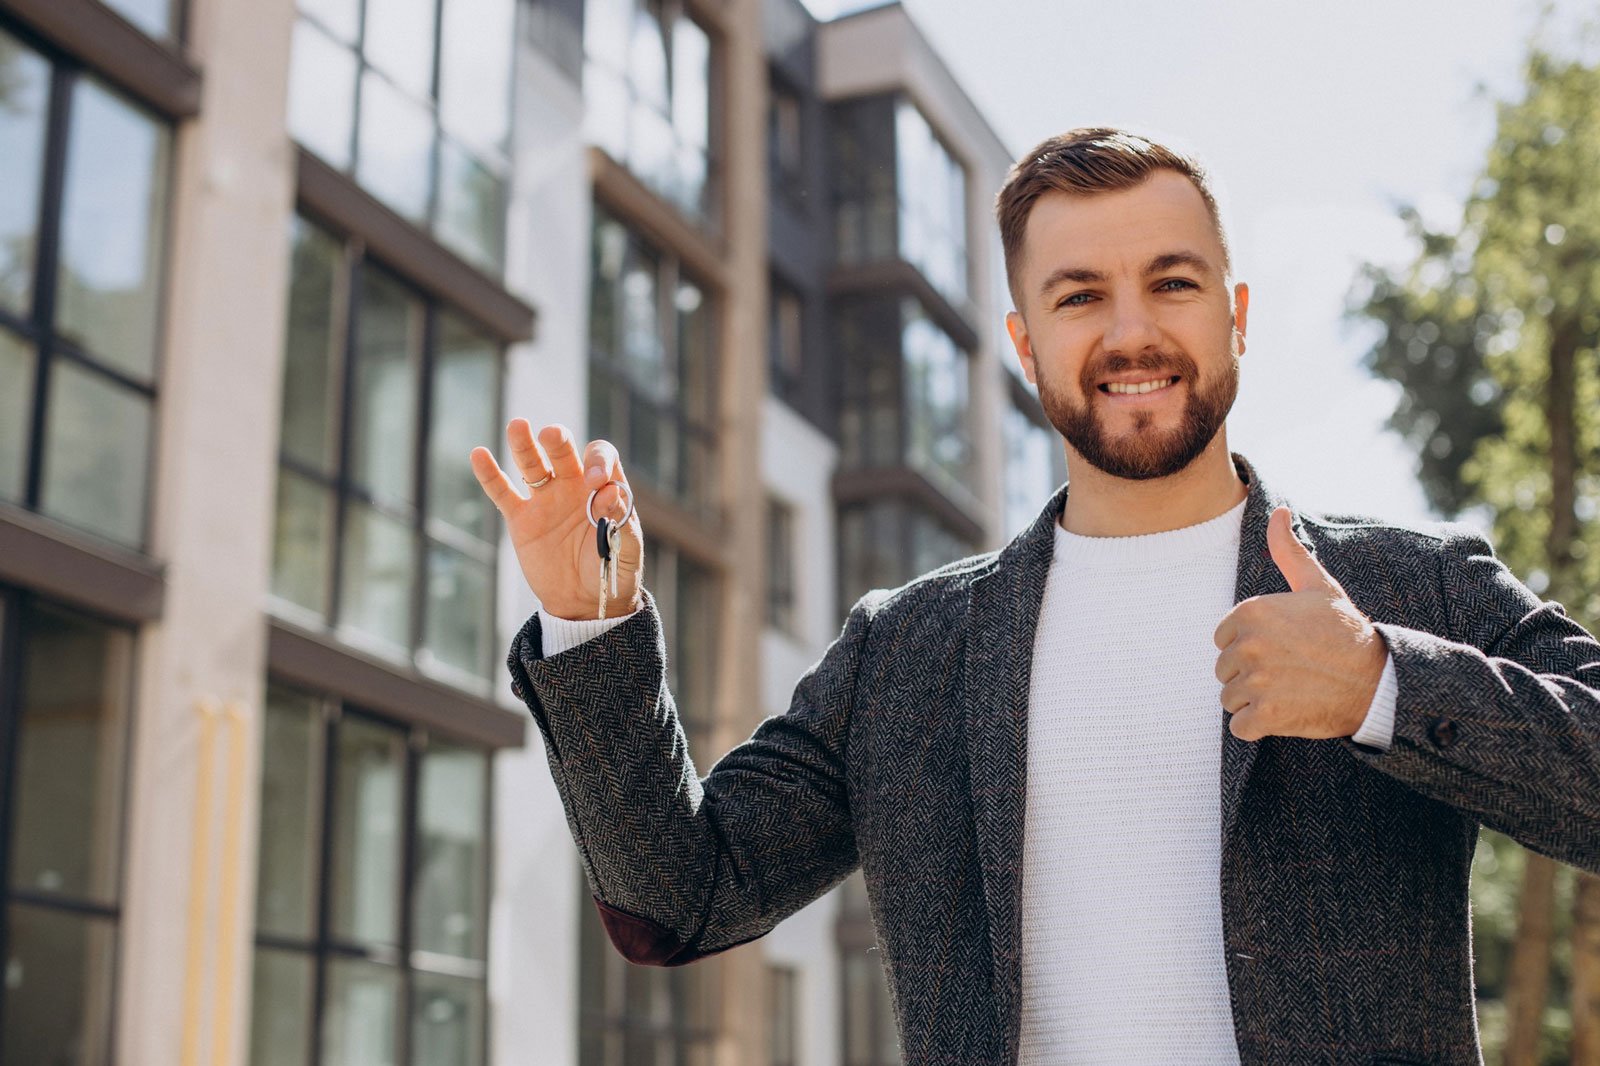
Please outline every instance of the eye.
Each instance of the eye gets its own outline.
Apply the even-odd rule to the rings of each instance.
[[[1157,287],[1157,291],[1179,291],[1179,289],[1169,289],[1168,286],[1178,286],[1182,288],[1194,289],[1199,287],[1192,282],[1186,279],[1180,278],[1169,278],[1160,283]]]
[[[1082,306],[1080,299],[1085,302],[1092,298],[1092,294],[1084,292],[1076,292],[1068,295],[1057,303],[1056,307]]]

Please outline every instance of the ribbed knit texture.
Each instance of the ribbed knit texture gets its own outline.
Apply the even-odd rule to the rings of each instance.
[[[1028,716],[1022,924],[1023,946],[1021,1060],[1023,1066],[1156,1063],[1235,1064],[1238,1060],[1224,961],[1220,891],[1220,684],[1215,677],[1214,629],[1233,604],[1244,501],[1214,519],[1177,530],[1129,537],[1086,537],[1056,527],[1054,555],[1044,592],[1034,648]]]

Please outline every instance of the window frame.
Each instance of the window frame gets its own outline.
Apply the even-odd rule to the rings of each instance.
[[[502,536],[491,510],[486,509],[484,531],[494,529],[493,538],[479,543],[488,572],[488,595],[482,620],[488,635],[481,673],[469,676],[459,668],[425,657],[428,619],[428,551],[438,540],[431,531],[429,465],[434,393],[442,317],[451,314],[479,329],[484,340],[496,345],[494,394],[489,405],[495,417],[485,431],[497,433],[499,413],[504,411],[508,373],[506,346],[490,331],[375,256],[363,243],[327,221],[303,209],[293,223],[330,240],[336,247],[330,329],[335,339],[330,358],[339,361],[330,376],[338,382],[338,394],[330,400],[328,417],[334,421],[331,474],[287,453],[283,439],[278,442],[276,470],[313,484],[319,492],[332,494],[331,516],[322,561],[326,567],[319,611],[269,592],[270,612],[273,616],[453,688],[486,699],[495,686],[501,661],[498,643],[499,549]],[[353,404],[360,340],[360,312],[368,271],[375,269],[402,288],[411,307],[420,305],[423,321],[417,338],[411,397],[415,402],[410,456],[410,514],[402,515],[356,481],[353,467],[355,420]],[[353,506],[364,506],[391,520],[404,520],[410,543],[409,623],[404,658],[353,635],[345,616],[346,538]],[[445,541],[445,546],[465,553],[465,548]],[[277,572],[276,546],[271,571]],[[456,530],[463,542],[470,535]]]
[[[307,1048],[302,1049],[302,1066],[333,1066],[323,1056],[323,1033],[328,1003],[330,960],[349,959],[393,968],[400,975],[394,1038],[398,1065],[412,1062],[411,1006],[417,973],[480,981],[483,1000],[482,1028],[478,1035],[484,1054],[482,1066],[495,1062],[491,1040],[493,1007],[488,990],[493,940],[488,934],[495,873],[495,764],[492,749],[478,748],[485,761],[483,821],[485,847],[480,902],[484,931],[484,959],[452,970],[419,966],[417,957],[432,954],[413,947],[422,765],[432,734],[427,730],[268,673],[267,685],[309,700],[313,706],[312,730],[318,739],[317,779],[311,785],[316,800],[315,883],[311,936],[306,939],[259,931],[257,914],[251,916],[251,953],[263,948],[310,959],[313,972]],[[333,819],[337,816],[339,727],[348,718],[395,732],[402,740],[405,752],[402,767],[402,828],[397,889],[398,943],[392,947],[368,947],[335,934],[332,929],[334,858]],[[478,746],[441,737],[454,747]],[[246,1055],[251,1039],[246,1029]]]
[[[116,1046],[121,983],[122,922],[129,857],[130,801],[136,721],[138,716],[137,679],[138,632],[135,625],[16,587],[0,586],[0,958],[10,958],[11,904],[17,901],[33,908],[110,922],[112,943],[108,965],[111,975],[107,993],[110,1005],[103,1035],[105,1047]],[[129,665],[121,687],[126,709],[120,737],[120,787],[115,870],[116,901],[107,903],[24,889],[19,891],[12,884],[19,753],[21,736],[24,669],[28,632],[25,621],[37,604],[124,635],[130,646]],[[7,988],[0,982],[0,1035],[5,1032]]]
[[[21,499],[3,502],[61,524],[95,544],[103,543],[143,556],[150,547],[158,472],[155,461],[161,442],[161,398],[166,367],[177,178],[175,128],[171,120],[91,68],[14,25],[0,13],[0,32],[7,32],[49,66],[46,113],[29,305],[21,315],[0,306],[0,327],[31,350],[34,369]],[[164,156],[160,192],[163,214],[159,227],[160,253],[152,268],[154,279],[150,379],[146,382],[63,335],[59,329],[59,280],[70,146],[75,106],[85,78],[103,92],[147,120],[160,131]],[[145,483],[136,541],[124,542],[105,532],[80,526],[43,508],[44,471],[52,382],[58,359],[125,395],[132,394],[144,403],[148,428],[144,458]]]

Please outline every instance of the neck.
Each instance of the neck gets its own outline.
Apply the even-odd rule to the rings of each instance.
[[[1231,509],[1248,495],[1248,486],[1238,475],[1229,451],[1223,426],[1203,452],[1183,470],[1166,477],[1141,481],[1113,477],[1085,462],[1070,445],[1066,446],[1069,488],[1060,523],[1066,531],[1087,536],[1129,536],[1174,530],[1206,521]]]

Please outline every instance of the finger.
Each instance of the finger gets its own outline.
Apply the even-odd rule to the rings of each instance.
[[[1237,738],[1243,741],[1252,742],[1260,739],[1265,735],[1258,720],[1259,716],[1252,710],[1243,710],[1239,713],[1235,713],[1231,716],[1228,724],[1230,732]]]
[[[585,485],[592,490],[599,488],[609,481],[619,479],[620,459],[614,445],[604,439],[597,439],[589,443],[585,449],[583,461]]]
[[[525,418],[515,418],[507,426],[507,438],[514,461],[521,475],[530,486],[552,475],[552,470],[535,443],[530,423]]]
[[[596,517],[605,516],[616,524],[633,518],[629,513],[633,508],[634,499],[632,486],[628,482],[620,460],[613,458],[610,467],[610,480],[603,483],[595,494],[593,512]]]
[[[1219,623],[1214,632],[1213,639],[1215,645],[1221,650],[1225,650],[1237,639],[1244,627],[1244,620],[1241,616],[1242,603],[1237,605],[1226,614]]]
[[[1292,513],[1287,506],[1278,506],[1270,517],[1267,532],[1268,549],[1274,562],[1287,581],[1291,590],[1295,592],[1322,589],[1342,597],[1344,593],[1342,588],[1294,534],[1291,523]]]
[[[1252,703],[1255,693],[1246,683],[1247,678],[1235,678],[1224,685],[1219,695],[1219,701],[1224,709],[1231,714],[1236,714]]]
[[[513,508],[526,501],[513,487],[488,448],[480,446],[473,449],[469,457],[472,468],[481,486],[502,516],[509,516]]]
[[[1217,680],[1225,685],[1235,679],[1243,669],[1242,659],[1236,652],[1229,650],[1218,656],[1214,670],[1214,674]]]
[[[551,472],[556,479],[581,477],[583,472],[576,449],[576,444],[572,433],[567,427],[558,423],[553,423],[543,427],[539,432],[537,438],[549,460]]]

